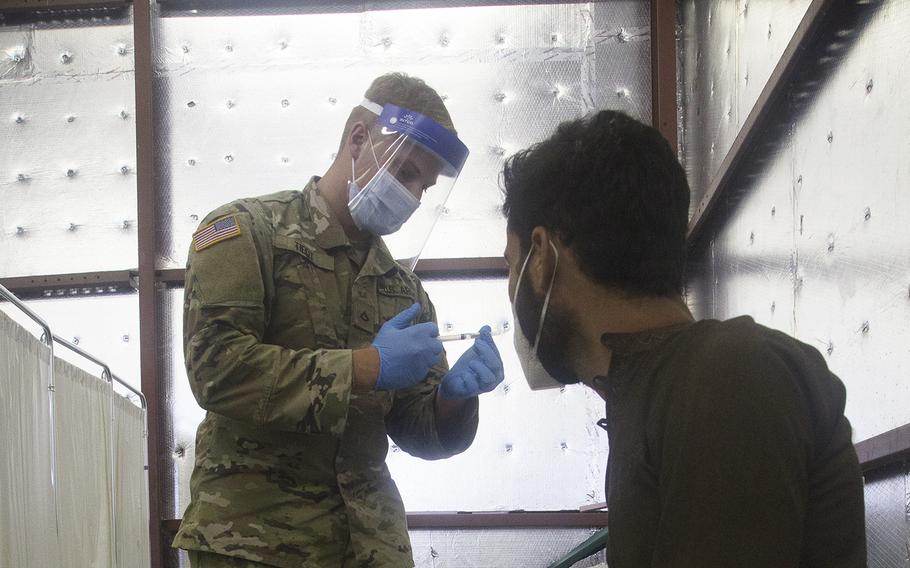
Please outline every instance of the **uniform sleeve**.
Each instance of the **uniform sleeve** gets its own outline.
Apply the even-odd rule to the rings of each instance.
[[[740,568],[798,568],[801,559],[808,492],[808,457],[813,439],[806,402],[788,364],[771,349],[760,346],[731,348],[711,361],[704,361],[674,386],[663,406],[667,414],[650,437],[659,495],[660,513],[651,566],[665,568],[709,568],[733,566]]]
[[[478,423],[478,398],[474,397],[466,402],[462,414],[443,427],[437,424],[436,417],[435,402],[439,385],[449,369],[444,353],[440,362],[429,371],[427,379],[415,386],[396,391],[391,410],[386,417],[386,426],[388,434],[401,449],[414,456],[429,460],[443,459],[461,453],[471,445],[476,434]],[[436,323],[436,312],[428,296],[418,283],[420,303],[425,308],[421,316],[421,322],[431,321]]]
[[[350,350],[294,350],[268,343],[264,340],[273,280],[271,229],[263,212],[242,202],[216,211],[202,223],[203,229],[218,219],[234,217],[240,233],[202,248],[194,241],[189,254],[184,305],[184,352],[190,386],[199,405],[206,410],[256,426],[285,431],[339,435],[344,431],[352,382],[352,355]]]

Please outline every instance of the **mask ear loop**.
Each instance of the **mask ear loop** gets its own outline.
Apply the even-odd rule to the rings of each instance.
[[[544,304],[541,311],[539,324],[534,344],[532,347],[532,353],[536,355],[536,350],[541,336],[544,323],[547,312],[552,290],[555,282],[555,278],[559,262],[559,254],[558,250],[550,240],[549,243],[556,256],[556,262],[553,273],[550,280],[548,291],[545,298]],[[530,259],[533,252],[533,248],[531,248],[522,265],[516,286],[514,303],[517,303],[518,296],[523,278]]]
[[[548,309],[552,291],[554,284],[559,262],[559,254],[558,250],[550,240],[549,243],[555,254],[556,259],[553,273],[551,277],[549,286],[542,309],[538,329],[532,351],[536,356],[537,347],[538,347]]]

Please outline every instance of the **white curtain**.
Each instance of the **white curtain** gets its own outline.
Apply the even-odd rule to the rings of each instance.
[[[79,568],[146,568],[149,561],[145,420],[144,411],[120,395],[112,394],[110,384],[63,360],[54,358],[56,457],[56,501],[51,479],[51,427],[48,386],[49,350],[40,341],[0,312],[0,476],[0,568],[59,566]]]
[[[5,314],[0,311],[0,567],[60,566],[54,509],[55,505],[51,474],[51,437],[48,382],[50,350]]]
[[[145,411],[123,397],[115,397],[114,414],[114,424],[116,456],[116,524],[117,568],[146,568],[149,564],[149,528],[147,472],[144,467],[147,444],[145,417]]]
[[[72,567],[107,568],[112,567],[111,546],[111,415],[111,390],[109,384],[67,362],[57,359],[55,363],[57,435],[58,505],[61,545],[67,563]]]

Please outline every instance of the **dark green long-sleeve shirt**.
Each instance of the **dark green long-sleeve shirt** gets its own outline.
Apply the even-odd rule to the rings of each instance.
[[[854,568],[866,566],[862,475],[851,439],[851,427],[844,415],[845,388],[814,349],[779,332],[758,325],[747,316],[724,322],[711,320],[638,334],[605,334],[602,342],[614,352],[609,373],[601,382],[607,385],[607,426],[610,448],[607,483],[610,524],[608,555],[610,568],[715,568]]]

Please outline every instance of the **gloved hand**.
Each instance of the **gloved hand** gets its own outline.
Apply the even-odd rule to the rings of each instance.
[[[372,344],[379,351],[380,361],[379,376],[375,386],[376,390],[392,390],[412,386],[424,380],[430,368],[438,362],[443,349],[442,343],[437,339],[439,334],[437,324],[430,322],[411,325],[411,321],[420,313],[421,305],[416,303],[385,323],[379,331]]]
[[[445,399],[463,399],[472,397],[492,390],[504,380],[504,372],[502,360],[493,340],[490,327],[485,325],[480,331],[480,336],[476,338],[473,346],[463,354],[444,377],[440,387],[440,395]]]

